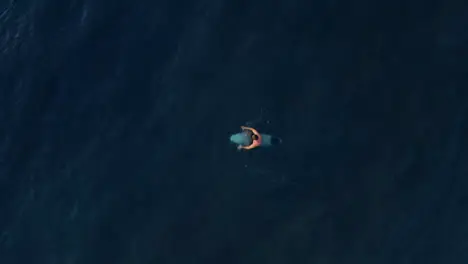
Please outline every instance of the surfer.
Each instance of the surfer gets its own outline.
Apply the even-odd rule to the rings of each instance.
[[[238,145],[237,149],[240,150],[242,149],[247,150],[253,149],[259,147],[263,147],[277,145],[282,143],[281,139],[268,134],[261,134],[255,129],[251,127],[241,126],[242,132],[231,135],[230,141]]]

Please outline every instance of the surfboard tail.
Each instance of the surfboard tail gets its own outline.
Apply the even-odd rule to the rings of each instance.
[[[282,144],[282,139],[278,137],[272,137],[271,140],[271,145],[273,145],[273,146]]]
[[[261,134],[262,138],[262,141],[261,146],[271,146],[280,145],[282,143],[282,139],[278,137],[267,134]]]

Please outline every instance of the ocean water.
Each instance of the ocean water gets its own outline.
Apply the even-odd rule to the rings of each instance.
[[[116,1],[56,0],[1,1],[0,5],[0,264],[139,263],[468,263],[468,94],[467,85],[468,5],[454,1],[258,1]],[[280,146],[241,152],[228,139],[248,122],[260,131],[283,138]]]

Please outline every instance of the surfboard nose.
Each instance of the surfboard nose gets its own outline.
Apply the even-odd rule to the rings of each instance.
[[[238,133],[230,136],[230,141],[238,145],[242,145],[244,146],[249,145],[249,140],[248,136],[244,133]]]

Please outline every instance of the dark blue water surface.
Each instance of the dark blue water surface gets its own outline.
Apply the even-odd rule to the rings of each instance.
[[[468,263],[468,6],[461,1],[316,1],[312,0],[262,1],[231,0],[193,1],[11,0],[0,3],[0,264],[207,263]],[[230,134],[237,133],[246,122],[258,119],[254,126],[262,132],[282,137],[282,146],[239,152],[229,141]]]

